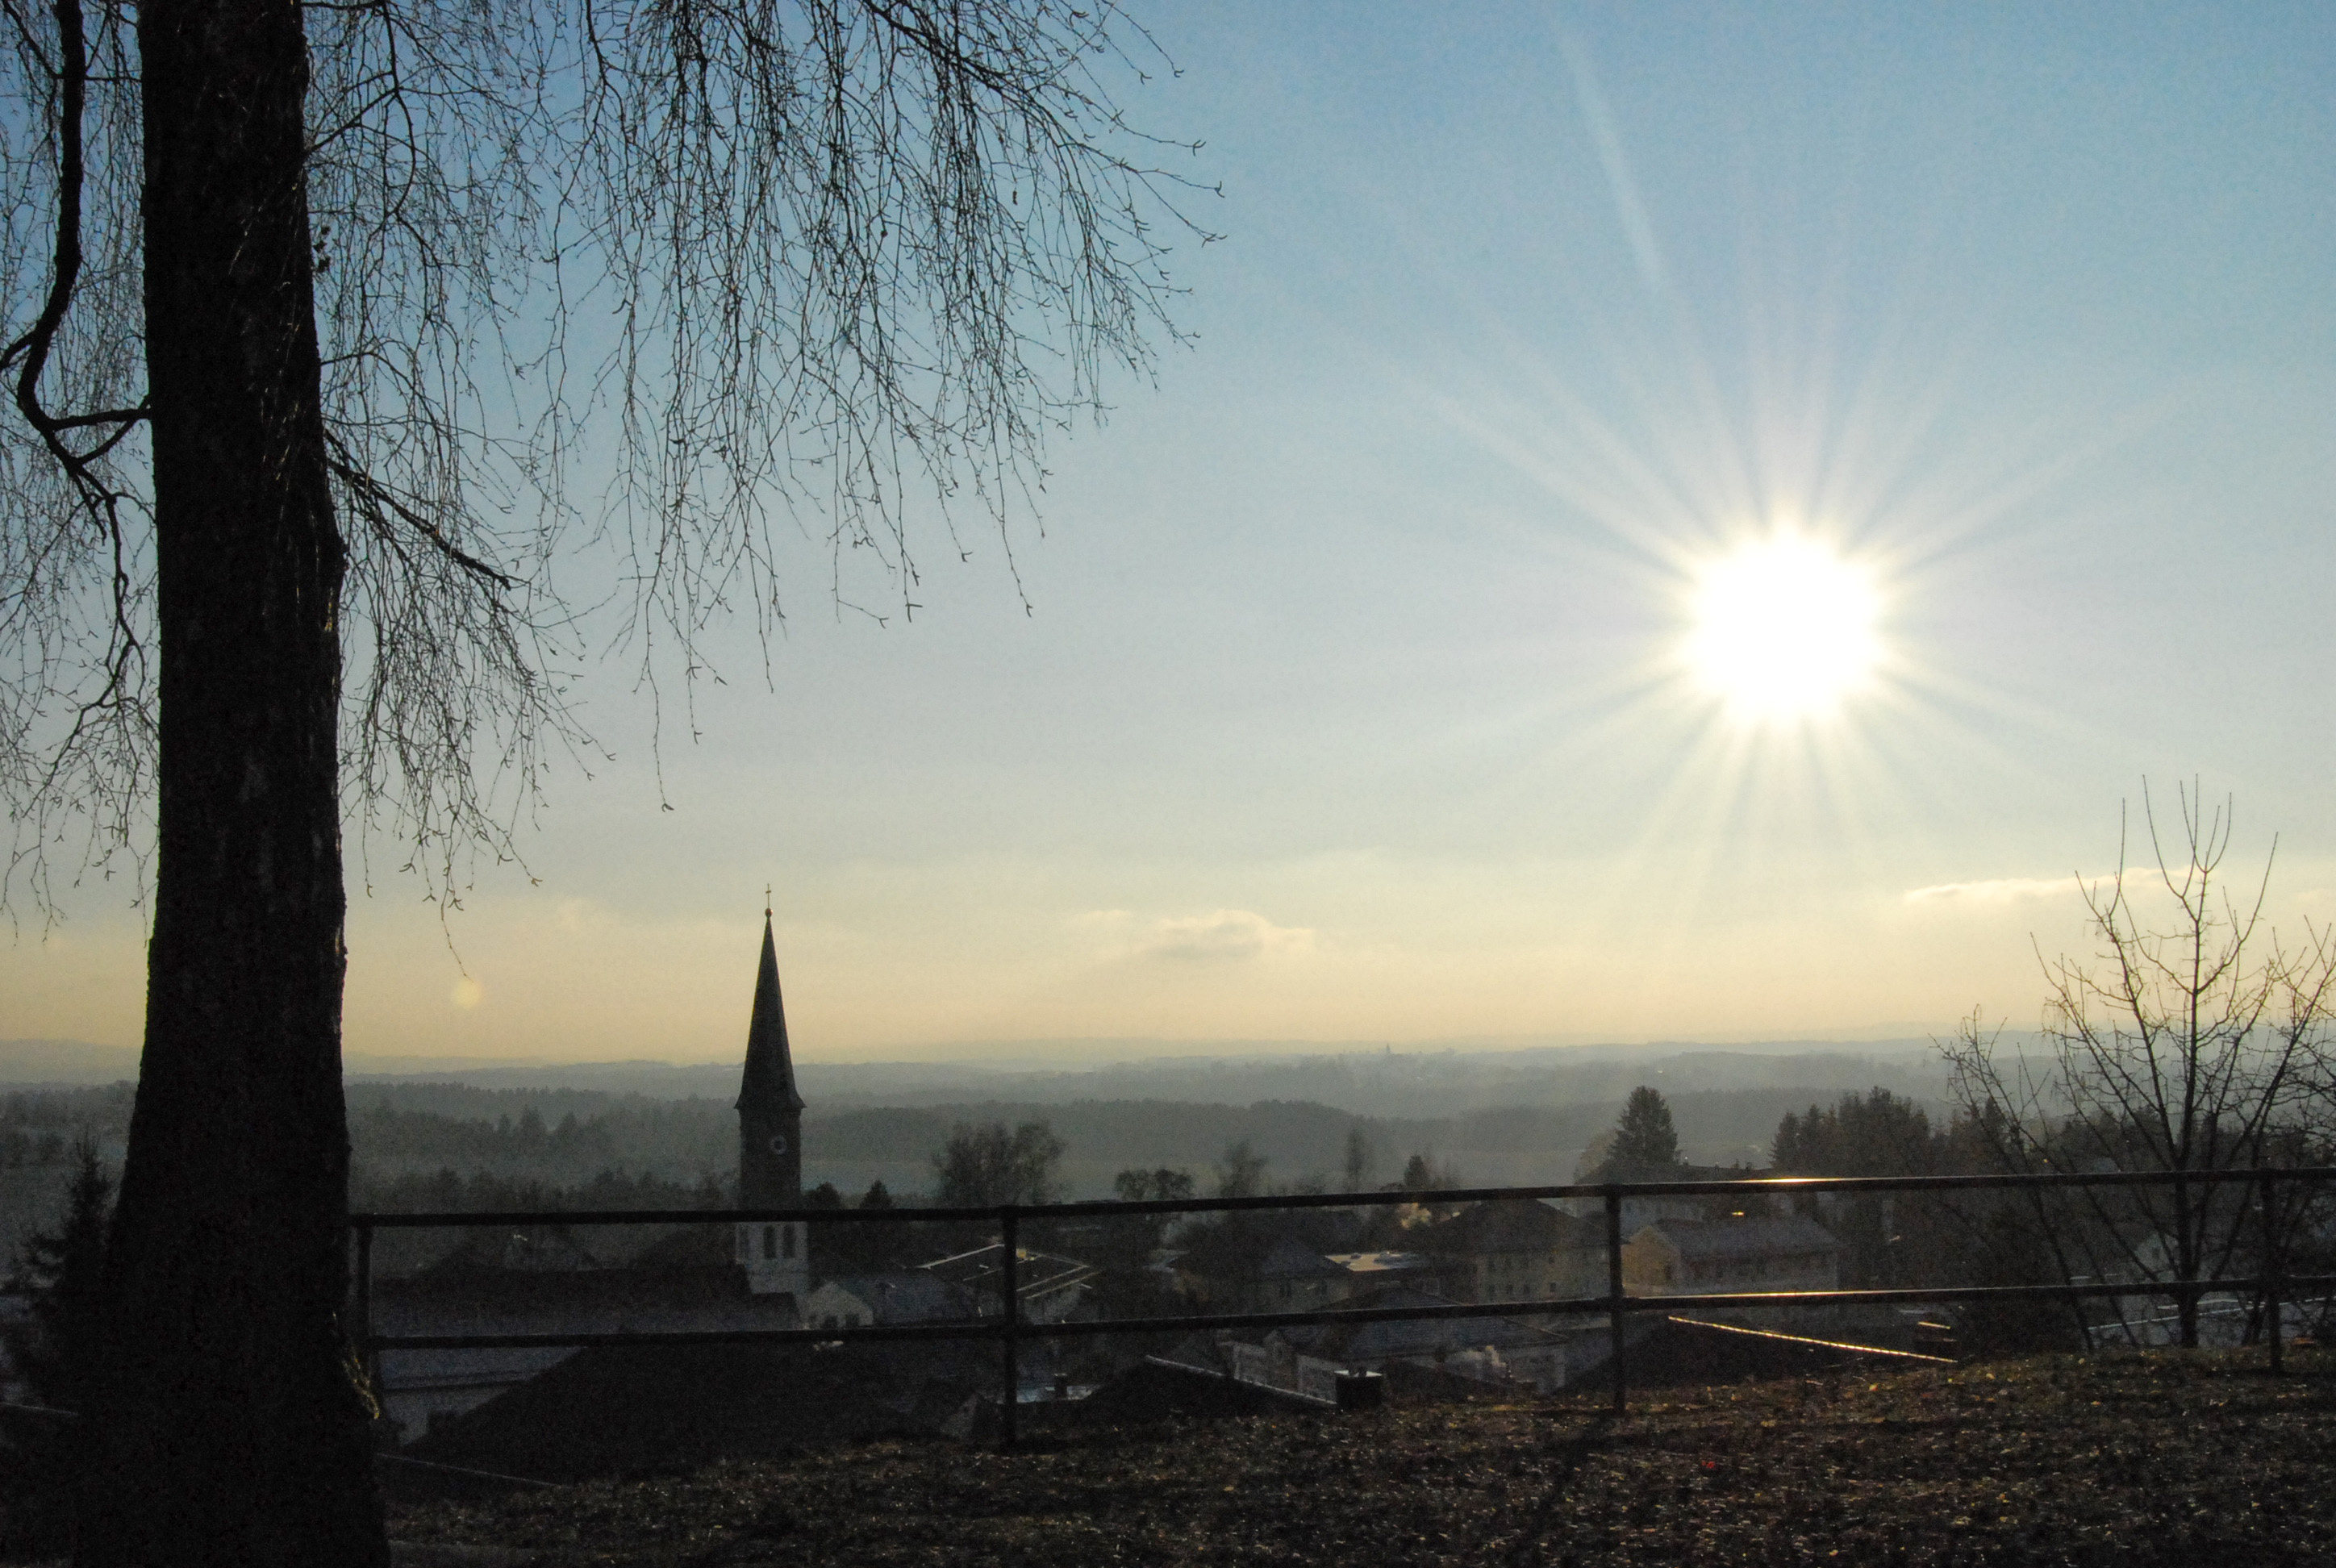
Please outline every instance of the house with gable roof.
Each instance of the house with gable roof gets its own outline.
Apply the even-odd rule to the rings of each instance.
[[[972,1290],[923,1269],[831,1278],[822,1281],[807,1298],[801,1313],[806,1328],[843,1328],[975,1320],[979,1314],[978,1302]]]
[[[1475,1204],[1413,1236],[1413,1244],[1435,1260],[1443,1291],[1457,1300],[1474,1302],[1560,1300],[1606,1294],[1608,1285],[1602,1228],[1538,1200],[1496,1200]]]
[[[1710,1293],[1839,1290],[1842,1242],[1830,1232],[1808,1217],[1795,1213],[1782,1216],[1701,1221],[1668,1219],[1642,1227],[1623,1244],[1624,1287],[1631,1295],[1656,1296]]]

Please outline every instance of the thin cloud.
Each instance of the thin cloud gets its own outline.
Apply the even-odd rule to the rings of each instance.
[[[1908,891],[1903,897],[1908,904],[1947,903],[1998,904],[2067,896],[2078,891],[2078,884],[2074,878],[2040,879],[2012,878],[1938,884]]]
[[[1204,915],[1165,919],[1156,921],[1136,945],[1137,956],[1183,963],[1233,963],[1251,961],[1272,953],[1310,948],[1315,934],[1311,929],[1281,927],[1252,911],[1222,910]]]
[[[563,901],[556,907],[554,919],[560,930],[570,933],[612,930],[618,923],[615,911],[589,899],[575,898]]]

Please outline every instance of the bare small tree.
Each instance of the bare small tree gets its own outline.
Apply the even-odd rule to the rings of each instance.
[[[1214,1168],[1217,1197],[1245,1198],[1264,1195],[1268,1190],[1265,1174],[1269,1162],[1268,1157],[1256,1154],[1247,1138],[1230,1144]]]
[[[2146,789],[2143,796],[2151,863],[2136,873],[2121,850],[2115,876],[2079,885],[2098,948],[2089,960],[2039,958],[2047,979],[2041,1058],[2005,1061],[1975,1017],[1943,1051],[1967,1125],[1988,1138],[1996,1164],[2010,1171],[2106,1170],[2178,1174],[2248,1168],[2281,1161],[2316,1135],[2324,1106],[2311,1092],[2327,1060],[2331,999],[2336,999],[2336,946],[2328,931],[2307,924],[2302,943],[2288,947],[2263,920],[2273,857],[2235,899],[2223,876],[2234,821],[2229,803],[2210,810],[2195,786],[2181,791],[2178,833],[2164,834]],[[2175,1182],[2124,1189],[2088,1189],[2076,1207],[2039,1206],[2035,1213],[2066,1270],[2175,1287],[2180,1343],[2198,1343],[2198,1292],[2188,1285],[2224,1273],[2262,1234],[2253,1196],[2243,1184]]]
[[[1010,1132],[1003,1122],[984,1125],[957,1124],[942,1149],[931,1156],[936,1183],[934,1203],[944,1207],[983,1207],[1007,1203],[1042,1204],[1056,1202],[1060,1190],[1058,1169],[1066,1146],[1046,1120],[1020,1124]]]

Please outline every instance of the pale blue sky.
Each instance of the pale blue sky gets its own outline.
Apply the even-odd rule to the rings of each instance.
[[[2068,873],[2112,869],[2119,801],[2192,775],[2238,799],[2243,857],[2282,833],[2281,918],[2336,912],[2336,813],[2327,728],[2336,459],[2336,13],[2324,6],[1240,5],[1145,7],[1183,74],[1131,95],[1136,122],[1208,141],[1195,170],[1226,192],[1196,210],[1226,240],[1183,260],[1195,348],[1164,355],[1157,388],[1123,385],[1112,421],[1057,446],[1044,527],[1017,540],[1028,617],[978,528],[968,565],[930,544],[914,627],[830,614],[811,549],[765,690],[750,639],[726,646],[729,684],[702,704],[703,742],[667,747],[664,813],[643,755],[641,708],[613,677],[595,697],[618,766],[555,781],[525,879],[485,872],[453,931],[477,987],[467,990],[414,887],[385,876],[353,908],[349,1044],[375,1052],[714,1058],[738,1048],[762,884],[774,881],[800,1052],[833,1059],[1066,1036],[1345,1039],[1727,1037],[1948,1023],[1975,1003],[2031,1026],[2039,990],[2029,941],[2074,946]],[[1684,588],[1697,561],[1787,515],[1874,569],[1885,592],[1883,686],[1815,730],[1736,731],[1678,679]],[[0,980],[24,1005],[0,1034],[137,1037],[137,918],[92,899],[57,938],[0,953]]]

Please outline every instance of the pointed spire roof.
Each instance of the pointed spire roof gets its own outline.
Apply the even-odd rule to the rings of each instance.
[[[783,1007],[770,910],[766,905],[764,929],[740,1098],[735,1108],[743,1110],[754,1105],[759,1108],[799,1112],[805,1106],[795,1085]]]

